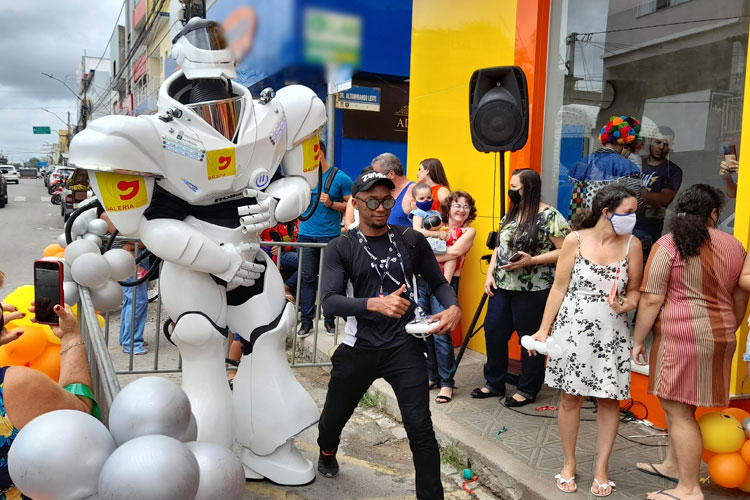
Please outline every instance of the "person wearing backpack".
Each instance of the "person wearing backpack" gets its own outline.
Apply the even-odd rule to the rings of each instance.
[[[328,163],[326,159],[326,145],[320,142],[320,166],[322,173],[322,190],[317,208],[310,218],[300,223],[297,242],[327,243],[341,234],[341,218],[346,208],[352,187],[352,180],[347,174]],[[302,259],[302,267],[301,271],[302,279],[300,297],[301,325],[297,333],[298,337],[307,337],[312,333],[315,314],[315,300],[318,282],[320,255],[320,248],[300,248]],[[332,336],[335,332],[335,317],[326,315],[324,322],[326,332]],[[312,200],[316,200],[318,187],[312,193]],[[312,204],[306,214],[312,209]]]
[[[362,397],[375,379],[384,378],[394,389],[413,456],[416,475],[416,499],[443,500],[443,490],[440,478],[440,455],[430,416],[427,380],[426,344],[423,338],[408,334],[405,326],[415,318],[418,299],[416,276],[421,275],[445,310],[432,316],[432,322],[440,321],[428,334],[449,334],[461,317],[455,293],[443,276],[426,238],[409,227],[388,225],[387,221],[395,201],[391,194],[394,184],[388,177],[374,171],[360,176],[354,183],[352,191],[360,216],[359,226],[330,242],[326,248],[322,278],[322,306],[325,314],[347,317],[344,340],[336,349],[331,359],[332,369],[326,400],[319,422],[319,473],[326,477],[335,477],[339,471],[336,453],[342,430]]]

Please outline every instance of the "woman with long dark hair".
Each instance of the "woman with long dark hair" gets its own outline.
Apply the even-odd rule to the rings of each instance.
[[[441,161],[436,158],[429,158],[424,160],[420,163],[417,175],[418,182],[427,184],[431,187],[433,196],[433,204],[431,209],[441,211],[441,206],[447,199],[451,191],[449,182],[446,175]]]
[[[541,201],[541,180],[538,173],[530,169],[521,169],[513,172],[508,193],[510,200],[509,210],[502,219],[496,248],[492,255],[485,283],[485,292],[490,296],[484,326],[487,357],[484,373],[486,381],[484,387],[474,389],[470,396],[476,398],[505,397],[505,381],[508,371],[508,341],[515,330],[519,337],[532,334],[538,330],[547,296],[554,280],[555,267],[562,243],[569,230],[566,221],[556,209]],[[531,357],[522,349],[522,373],[517,385],[517,392],[504,401],[507,406],[521,406],[533,401],[542,386],[544,375],[544,356]]]
[[[651,330],[654,336],[649,359],[649,393],[658,397],[666,415],[669,432],[669,444],[664,462],[659,464],[637,463],[636,467],[646,473],[662,476],[677,482],[675,489],[649,493],[647,498],[663,500],[678,498],[693,500],[703,498],[698,479],[702,445],[701,433],[694,416],[696,407],[725,407],[729,402],[729,389],[731,365],[736,343],[736,330],[744,315],[747,304],[747,293],[738,286],[745,256],[742,244],[733,236],[715,228],[724,204],[724,195],[716,188],[702,183],[690,187],[679,195],[676,207],[677,215],[671,219],[670,231],[654,244],[647,263],[634,335],[633,358],[637,364],[646,365],[645,338]]]
[[[550,334],[563,348],[564,355],[548,359],[545,381],[548,386],[561,390],[558,424],[564,456],[564,466],[556,477],[558,489],[570,493],[578,490],[575,482],[576,462],[575,450],[580,422],[580,409],[586,398],[596,397],[598,408],[597,422],[598,450],[591,493],[596,496],[609,496],[614,486],[608,475],[608,462],[614,445],[619,423],[619,401],[630,398],[630,326],[626,313],[636,308],[640,294],[638,290],[642,275],[642,250],[639,240],[631,235],[636,221],[637,202],[635,192],[619,184],[611,184],[601,188],[594,197],[591,211],[576,225],[577,231],[566,237],[558,262],[554,284],[548,298],[539,331],[531,337],[544,343]]]

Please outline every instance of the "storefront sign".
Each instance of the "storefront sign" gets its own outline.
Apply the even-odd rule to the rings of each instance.
[[[409,84],[402,82],[379,82],[377,87],[369,86],[377,82],[369,81],[354,81],[364,85],[339,94],[339,98],[349,93],[356,97],[360,106],[363,101],[370,105],[377,103],[378,111],[358,109],[352,107],[340,106],[337,102],[337,107],[343,108],[343,138],[366,139],[406,142],[408,129],[408,116]],[[372,91],[378,91],[377,100],[369,101],[377,96]],[[368,93],[366,100],[362,98]]]
[[[357,86],[342,92],[337,95],[336,104],[337,108],[356,110],[380,112],[381,93],[379,88],[371,87],[363,87]]]

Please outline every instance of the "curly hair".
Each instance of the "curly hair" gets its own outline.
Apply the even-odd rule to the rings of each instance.
[[[704,184],[694,184],[681,193],[676,202],[677,215],[670,220],[670,232],[680,255],[683,260],[694,256],[698,256],[700,247],[711,240],[708,229],[711,215],[714,210],[720,213],[725,203],[725,196],[718,188]]]
[[[452,203],[456,202],[460,198],[465,198],[467,203],[470,207],[469,214],[463,225],[469,225],[472,221],[476,219],[477,210],[474,198],[471,195],[464,191],[452,191],[441,205],[441,210],[444,222],[447,224]]]
[[[629,145],[633,143],[637,144],[642,141],[640,134],[641,126],[639,121],[633,117],[622,115],[624,116],[615,116],[611,117],[608,123],[601,129],[599,138],[602,145],[611,144]]]
[[[576,230],[590,228],[594,227],[602,215],[604,209],[608,209],[614,212],[624,199],[632,197],[635,198],[636,194],[633,190],[619,183],[612,183],[601,188],[594,197],[592,204],[592,209],[573,220],[571,226]]]

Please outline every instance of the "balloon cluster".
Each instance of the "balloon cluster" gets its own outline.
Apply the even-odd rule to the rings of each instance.
[[[34,286],[26,285],[17,288],[3,299],[3,303],[14,305],[21,312],[26,314],[23,318],[8,322],[6,326],[8,330],[23,329],[23,334],[15,340],[0,347],[0,366],[26,366],[42,372],[50,376],[53,380],[58,381],[60,369],[60,339],[54,334],[49,326],[31,322],[33,315],[29,311],[30,302],[34,299]]]
[[[698,424],[701,430],[703,441],[703,448],[702,459],[707,463],[709,476],[714,483],[726,488],[738,488],[742,491],[750,493],[750,412],[737,408],[728,408],[723,410],[706,413],[698,419]]]
[[[216,499],[238,500],[243,497],[245,478],[243,466],[232,451],[214,443],[197,441],[197,428],[187,395],[176,384],[159,377],[144,377],[129,384],[116,397],[110,409],[109,430],[94,417],[79,411],[61,410],[44,414],[31,421],[18,433],[9,452],[8,461],[10,476],[17,488],[26,495],[39,500],[64,498],[114,500],[124,500],[136,498],[157,498],[164,500]]]
[[[91,241],[98,247],[102,247],[102,238],[107,232],[108,227],[106,221],[98,218],[96,207],[92,208],[83,212],[75,218],[71,225],[71,236],[73,241],[80,239],[85,239]],[[67,244],[65,233],[61,233],[57,239],[57,243],[64,248]],[[90,200],[94,200],[92,197]]]

